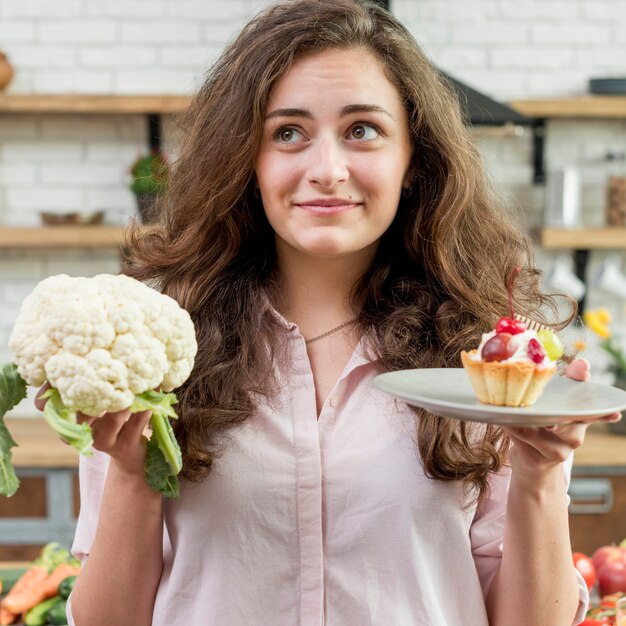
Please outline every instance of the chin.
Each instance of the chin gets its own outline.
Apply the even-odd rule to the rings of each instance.
[[[335,238],[325,237],[314,241],[303,242],[300,248],[301,251],[312,256],[325,259],[345,256],[355,251],[352,246],[347,245],[346,243]]]

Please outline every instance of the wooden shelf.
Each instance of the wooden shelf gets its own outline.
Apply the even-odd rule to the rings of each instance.
[[[0,249],[20,249],[71,248],[118,248],[125,228],[117,226],[55,226],[35,228],[0,227]]]
[[[36,468],[73,468],[78,466],[79,452],[71,446],[62,442],[60,438],[46,422],[43,418],[11,418],[7,417],[5,421],[8,428],[18,446],[12,449],[12,463],[17,468],[23,468],[27,467]]]
[[[191,96],[179,95],[129,95],[131,96],[69,94],[65,95],[49,94],[25,95],[0,95],[0,112],[30,113],[89,114],[170,114],[179,113],[185,110],[191,101]]]
[[[510,106],[521,113],[530,117],[539,118],[626,118],[626,96],[598,96],[590,95],[580,97],[522,100],[509,101]]]
[[[539,234],[541,244],[545,249],[588,250],[602,250],[626,248],[626,228],[614,227],[600,227],[594,228],[567,229],[563,228],[542,228]]]

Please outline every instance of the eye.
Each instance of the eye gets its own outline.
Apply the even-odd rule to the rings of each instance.
[[[369,140],[376,139],[380,135],[380,131],[374,124],[366,123],[359,123],[352,126],[349,133],[350,138],[358,140]]]
[[[302,140],[303,136],[298,130],[292,127],[281,127],[274,133],[273,138],[276,141],[280,143],[286,143],[288,144],[297,142]]]

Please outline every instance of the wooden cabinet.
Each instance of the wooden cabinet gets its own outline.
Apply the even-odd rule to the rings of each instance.
[[[602,545],[618,543],[626,537],[626,436],[609,434],[605,426],[590,427],[585,444],[576,452],[569,493],[570,497],[570,531],[573,550],[589,554]]]
[[[0,560],[31,560],[37,556],[42,546],[55,540],[69,548],[73,539],[79,508],[79,496],[77,475],[78,453],[74,448],[63,443],[52,429],[40,418],[6,418],[6,424],[19,447],[12,449],[13,456],[12,461],[21,483],[17,493],[10,498],[0,497]]]

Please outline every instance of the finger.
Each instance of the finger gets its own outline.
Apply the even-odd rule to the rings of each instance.
[[[583,444],[587,428],[589,424],[576,422],[566,425],[561,425],[545,434],[555,436],[562,442],[574,449]]]
[[[120,432],[122,428],[131,415],[129,410],[112,413],[109,413],[94,421],[92,425],[92,430],[95,449],[105,451],[110,450],[116,443]]]
[[[38,391],[34,401],[35,406],[39,411],[43,411],[47,399],[40,399],[40,396],[44,394],[51,386],[49,382],[45,381],[44,383]]]
[[[143,436],[146,425],[151,416],[151,411],[144,411],[139,413],[131,414],[121,428],[117,436],[115,447],[111,449],[110,454],[115,457],[120,458],[135,458],[137,451],[139,445],[145,448],[148,438]]]
[[[584,358],[580,358],[572,361],[567,367],[564,375],[574,380],[583,381],[587,381],[591,379],[589,362]]]
[[[132,440],[138,439],[144,432],[149,422],[152,415],[151,411],[148,410],[132,414],[124,425],[123,428],[125,436],[127,435]]]
[[[591,423],[597,422],[602,423],[614,423],[619,422],[622,418],[622,412],[616,412],[592,421]]]
[[[99,419],[98,416],[91,416],[84,414],[80,412],[77,412],[77,423],[81,424],[86,423],[91,426],[95,420]]]
[[[534,449],[547,460],[561,462],[568,458],[572,451],[577,448],[583,443],[587,426],[586,424],[570,424],[557,426],[553,429],[541,428],[520,428],[502,427],[510,435],[514,443],[518,442]]]

